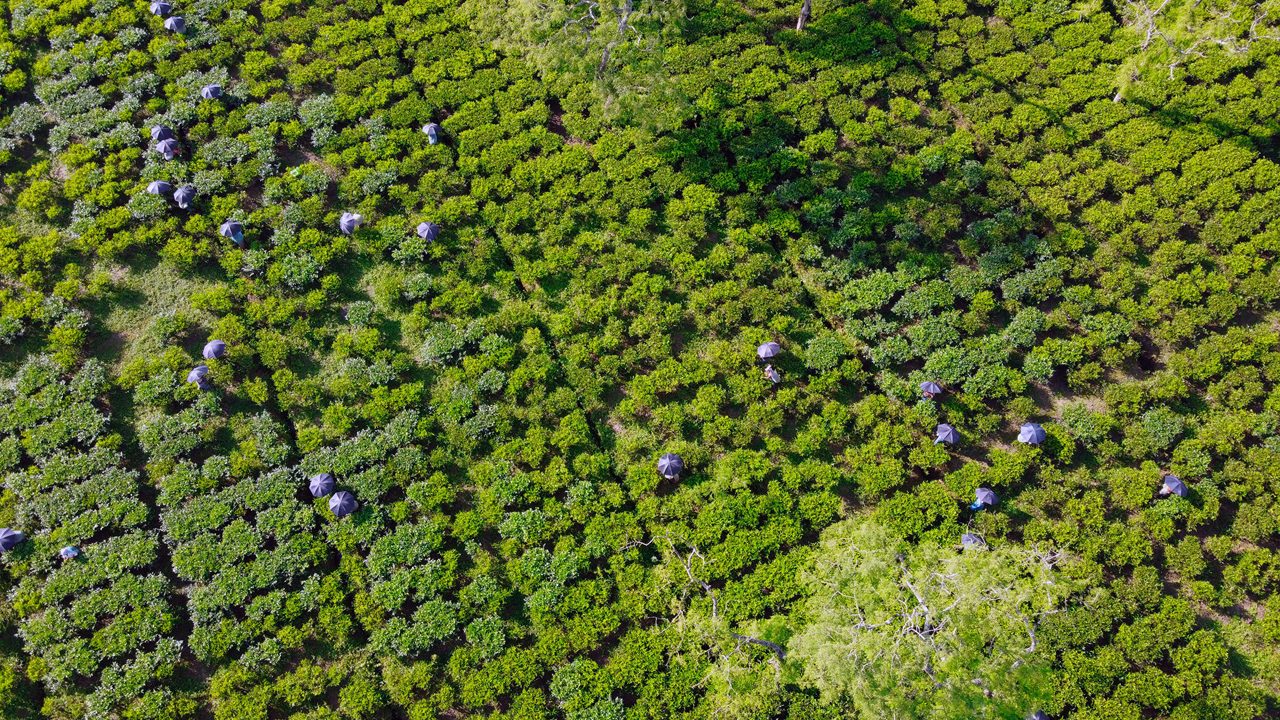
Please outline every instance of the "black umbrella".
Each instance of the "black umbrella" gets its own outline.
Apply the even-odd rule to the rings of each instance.
[[[359,214],[348,212],[344,212],[340,218],[339,229],[343,234],[350,235],[363,223],[363,217]]]
[[[329,473],[321,473],[311,477],[309,483],[309,490],[313,497],[318,498],[323,497],[332,493],[335,486],[335,481],[334,476]]]
[[[943,423],[936,426],[936,437],[934,444],[942,443],[950,445],[958,441],[959,437],[958,431],[949,424]]]
[[[175,139],[169,138],[158,142],[156,146],[156,151],[163,155],[166,160],[172,160],[180,151],[180,147],[178,143]]]
[[[19,531],[8,528],[0,528],[0,551],[9,551],[25,540],[25,535]]]
[[[675,479],[684,471],[684,464],[683,460],[679,455],[672,453],[666,453],[659,458],[657,466],[660,474],[665,478],[669,480]]]
[[[190,185],[183,185],[174,192],[173,197],[180,208],[185,209],[189,207],[196,194],[196,189]]]
[[[209,370],[208,366],[201,364],[192,369],[189,373],[186,380],[187,383],[196,384],[200,389],[204,390],[209,389],[210,385],[208,378]]]
[[[417,226],[416,232],[419,237],[428,241],[433,241],[437,238],[440,231],[440,226],[432,222],[423,222]]]
[[[358,504],[353,495],[346,491],[338,491],[331,496],[329,503],[329,507],[336,517],[343,517],[352,513],[357,509]]]

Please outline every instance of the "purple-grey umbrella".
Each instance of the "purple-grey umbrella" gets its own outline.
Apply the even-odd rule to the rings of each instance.
[[[180,145],[174,138],[168,138],[157,143],[155,150],[162,155],[167,160],[172,160],[180,151]]]
[[[65,561],[74,559],[80,556],[81,552],[80,549],[74,546],[66,546],[59,550],[59,557]]]
[[[10,551],[25,539],[25,535],[19,531],[8,528],[0,528],[0,551]]]
[[[172,185],[166,181],[158,180],[149,183],[146,189],[147,193],[155,195],[166,195],[172,191]]]
[[[174,33],[179,34],[183,33],[186,28],[185,19],[181,16],[173,16],[168,18],[164,22],[164,27]]]
[[[222,87],[218,84],[214,83],[203,86],[200,91],[200,94],[203,99],[212,100],[220,98],[223,94]]]
[[[335,486],[335,479],[332,474],[325,472],[312,476],[309,481],[309,490],[313,497],[318,498],[331,494],[334,490]]]
[[[943,392],[942,387],[935,382],[929,381],[925,381],[920,384],[920,389],[922,393],[926,398],[930,398]]]
[[[242,247],[244,246],[244,226],[238,221],[229,219],[220,226],[219,231],[220,235],[233,240],[236,245]]]
[[[658,470],[661,476],[669,480],[674,480],[684,471],[684,461],[679,455],[672,453],[665,453],[659,459],[657,465]]]
[[[360,214],[348,212],[344,212],[340,218],[339,229],[343,234],[350,235],[362,224],[363,218]]]
[[[1028,720],[1050,720],[1048,715],[1042,710],[1037,710],[1028,717]]]
[[[768,360],[778,356],[781,352],[781,348],[779,344],[772,341],[761,344],[757,349],[757,355],[762,360]]]
[[[433,241],[437,238],[440,231],[440,226],[430,221],[421,223],[417,227],[416,232],[419,237],[428,241]]]
[[[195,384],[201,389],[208,389],[210,384],[208,379],[209,369],[206,365],[201,364],[192,369],[189,373],[186,380],[187,383]]]
[[[1031,445],[1040,445],[1046,438],[1046,433],[1044,429],[1041,425],[1034,423],[1026,423],[1021,426],[1019,434],[1017,438],[1018,442]]]
[[[156,0],[150,3],[150,10],[151,14],[162,17],[166,16],[172,11],[172,6],[170,3],[163,0]]]
[[[173,138],[174,135],[171,129],[163,125],[155,125],[150,128],[150,135],[153,141],[161,141]]]
[[[427,135],[429,144],[433,145],[438,143],[439,137],[439,125],[433,122],[430,122],[423,126],[422,130]]]
[[[356,510],[359,505],[352,494],[346,491],[338,491],[331,496],[329,503],[329,507],[335,516],[339,517],[343,517],[350,514]]]
[[[943,423],[937,425],[936,430],[935,445],[941,443],[950,445],[956,443],[959,439],[958,431],[950,424]]]
[[[970,507],[975,510],[981,509],[985,507],[992,507],[997,504],[998,498],[994,491],[987,488],[980,487],[975,492],[975,501]]]
[[[971,533],[963,533],[961,537],[961,545],[966,548],[973,547],[980,547],[985,545],[985,543],[978,535]]]
[[[222,358],[226,355],[227,347],[226,343],[222,340],[212,339],[204,347],[202,353],[204,359],[209,360]]]
[[[189,207],[196,195],[196,189],[190,185],[182,185],[174,192],[173,197],[180,208],[185,209]]]
[[[1167,474],[1163,476],[1162,485],[1160,492],[1161,495],[1168,495],[1172,494],[1181,497],[1188,497],[1189,491],[1184,482],[1176,476],[1171,474]]]

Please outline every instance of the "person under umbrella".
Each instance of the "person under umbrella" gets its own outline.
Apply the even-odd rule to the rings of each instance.
[[[189,373],[186,380],[187,383],[194,384],[201,390],[207,390],[211,388],[211,383],[208,378],[209,370],[207,365],[201,364],[192,369]]]
[[[243,249],[245,245],[243,224],[238,221],[229,219],[220,226],[219,231],[220,235],[230,239],[239,247]]]
[[[196,196],[196,189],[190,185],[182,185],[174,192],[173,197],[177,204],[182,209],[187,209]]]
[[[167,195],[172,191],[172,187],[170,183],[162,180],[157,180],[149,183],[146,189],[147,194],[160,195]]]
[[[961,542],[962,548],[967,549],[977,547],[983,547],[987,544],[977,535],[972,533],[963,533],[961,537]]]
[[[363,218],[360,214],[348,212],[344,212],[340,218],[339,227],[340,231],[346,235],[350,235],[354,233],[363,222]]]
[[[150,135],[152,140],[157,142],[174,138],[175,137],[171,129],[164,125],[155,125],[150,128]]]
[[[0,551],[8,552],[25,540],[25,536],[22,532],[8,528],[0,528]]]
[[[314,498],[318,498],[326,496],[334,492],[335,484],[335,479],[332,474],[326,472],[311,476],[309,482],[309,490]]]
[[[1041,425],[1034,423],[1026,423],[1021,426],[1019,434],[1017,438],[1018,442],[1030,445],[1038,445],[1044,442],[1046,438],[1046,433],[1044,429]]]
[[[934,444],[943,444],[950,445],[956,443],[959,438],[958,431],[950,424],[943,423],[936,426],[936,435]]]
[[[212,83],[201,87],[200,94],[203,99],[210,100],[214,100],[220,98],[223,94],[223,88],[218,84]]]
[[[434,145],[439,142],[439,125],[433,122],[430,122],[423,126],[422,130],[427,136],[429,144]]]
[[[440,231],[440,226],[430,221],[418,224],[416,231],[418,236],[423,239],[432,242],[436,240]]]
[[[155,148],[156,152],[160,153],[166,160],[173,160],[180,152],[180,146],[176,140],[172,138],[168,138],[158,142]]]
[[[658,470],[661,476],[668,480],[673,480],[677,479],[684,469],[684,464],[683,460],[678,454],[670,453],[665,453],[659,459],[657,465]]]
[[[225,342],[221,340],[213,339],[208,342],[204,347],[202,353],[203,358],[207,360],[219,359],[225,357],[227,350],[227,346]]]
[[[186,28],[185,19],[181,16],[174,16],[167,18],[164,22],[164,27],[168,30],[176,34],[180,34],[184,32]]]
[[[970,509],[975,510],[980,510],[986,508],[994,507],[998,501],[997,495],[991,489],[979,487],[975,492],[975,501],[970,505]]]
[[[168,16],[172,9],[172,5],[164,0],[154,0],[149,6],[151,14],[161,17]]]
[[[774,385],[780,383],[781,379],[779,371],[771,365],[765,365],[764,374]]]
[[[778,356],[781,352],[781,348],[779,344],[772,341],[761,344],[757,349],[757,354],[760,360],[766,361]]]
[[[1042,710],[1037,710],[1028,717],[1028,720],[1050,720],[1048,715]]]
[[[1177,476],[1170,474],[1165,474],[1162,479],[1162,486],[1159,493],[1162,496],[1176,495],[1180,497],[1187,497],[1190,491],[1182,480]]]
[[[925,381],[920,384],[920,389],[924,398],[927,399],[932,399],[943,392],[942,387],[935,382],[929,381]]]
[[[329,503],[329,507],[335,516],[341,518],[354,512],[358,508],[358,504],[353,495],[346,491],[338,491],[331,496]]]
[[[81,555],[81,551],[76,546],[65,546],[59,552],[59,557],[64,561],[70,561],[76,559]]]

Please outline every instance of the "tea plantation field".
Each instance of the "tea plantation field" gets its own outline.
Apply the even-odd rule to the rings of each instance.
[[[625,720],[794,718],[798,720],[1257,720],[1280,717],[1280,0],[311,0],[6,0],[0,6],[0,551],[0,718],[19,720]]]

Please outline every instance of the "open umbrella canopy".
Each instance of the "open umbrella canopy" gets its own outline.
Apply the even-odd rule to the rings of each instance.
[[[170,128],[164,125],[155,125],[150,128],[150,135],[153,141],[161,141],[173,138],[174,134]]]
[[[221,236],[231,239],[239,246],[243,246],[244,242],[243,234],[244,230],[243,224],[235,220],[228,220],[220,226],[219,231]]]
[[[659,458],[657,466],[660,474],[665,478],[669,480],[677,478],[684,470],[684,464],[683,460],[679,455],[672,453],[666,453]]]
[[[25,535],[19,531],[8,528],[0,528],[0,551],[10,551],[25,539]]]
[[[209,84],[202,87],[200,91],[200,94],[203,99],[211,100],[220,98],[223,94],[222,87],[218,84]]]
[[[168,18],[164,22],[164,27],[174,33],[182,34],[186,28],[185,19],[181,16],[173,16]]]
[[[927,398],[935,395],[941,394],[943,391],[942,387],[935,382],[929,381],[925,381],[920,384],[920,390]]]
[[[192,369],[188,374],[185,382],[195,384],[202,389],[207,389],[209,382],[207,377],[209,373],[208,366],[201,364]]]
[[[767,365],[765,369],[765,376],[774,384],[778,384],[781,380],[779,371],[771,365]]]
[[[227,347],[226,343],[221,340],[214,339],[209,341],[203,348],[202,354],[205,359],[209,360],[221,358],[226,355]]]
[[[170,3],[163,0],[156,0],[150,3],[150,10],[151,14],[162,17],[166,16],[172,11],[172,6]]]
[[[428,241],[433,241],[437,238],[440,231],[440,226],[432,222],[423,222],[417,226],[416,232],[419,237]]]
[[[936,426],[936,435],[934,444],[953,444],[958,441],[959,437],[958,431],[950,424],[943,423]]]
[[[190,185],[183,185],[174,192],[173,197],[180,208],[185,209],[189,207],[196,194],[196,189]]]
[[[172,185],[166,181],[159,180],[150,182],[145,191],[150,194],[156,195],[169,194],[172,190]]]
[[[1163,495],[1168,495],[1172,494],[1181,497],[1187,497],[1189,493],[1187,486],[1179,477],[1171,474],[1163,475],[1161,493]]]
[[[330,498],[329,505],[330,510],[338,517],[343,517],[352,513],[357,509],[358,504],[353,495],[346,491],[338,491]]]
[[[1049,720],[1049,716],[1045,712],[1041,710],[1037,710],[1028,717],[1028,720]]]
[[[980,509],[984,507],[993,507],[998,501],[997,495],[991,489],[979,487],[975,492],[975,502],[971,505],[971,509]]]
[[[176,140],[172,138],[161,140],[156,146],[155,151],[163,155],[166,160],[171,160],[180,152],[180,146]]]
[[[363,223],[363,217],[357,213],[344,212],[341,217],[339,223],[339,229],[343,234],[350,235]]]
[[[971,533],[963,533],[961,537],[961,545],[966,548],[973,547],[980,547],[985,545],[985,543],[978,535]]]
[[[309,481],[309,490],[313,497],[318,498],[331,494],[334,490],[335,486],[335,479],[332,474],[325,472],[312,476]]]
[[[781,348],[779,344],[772,341],[761,344],[757,349],[757,354],[760,359],[767,360],[778,356],[781,352]]]
[[[1034,423],[1026,423],[1021,426],[1019,434],[1017,438],[1018,442],[1026,444],[1035,445],[1041,444],[1046,438],[1046,434],[1044,429],[1041,425]]]
[[[76,546],[65,546],[59,552],[60,558],[64,560],[71,560],[80,556],[81,552]]]
[[[439,139],[439,125],[433,122],[430,122],[423,126],[422,131],[427,135],[429,143],[433,145],[438,143]]]

